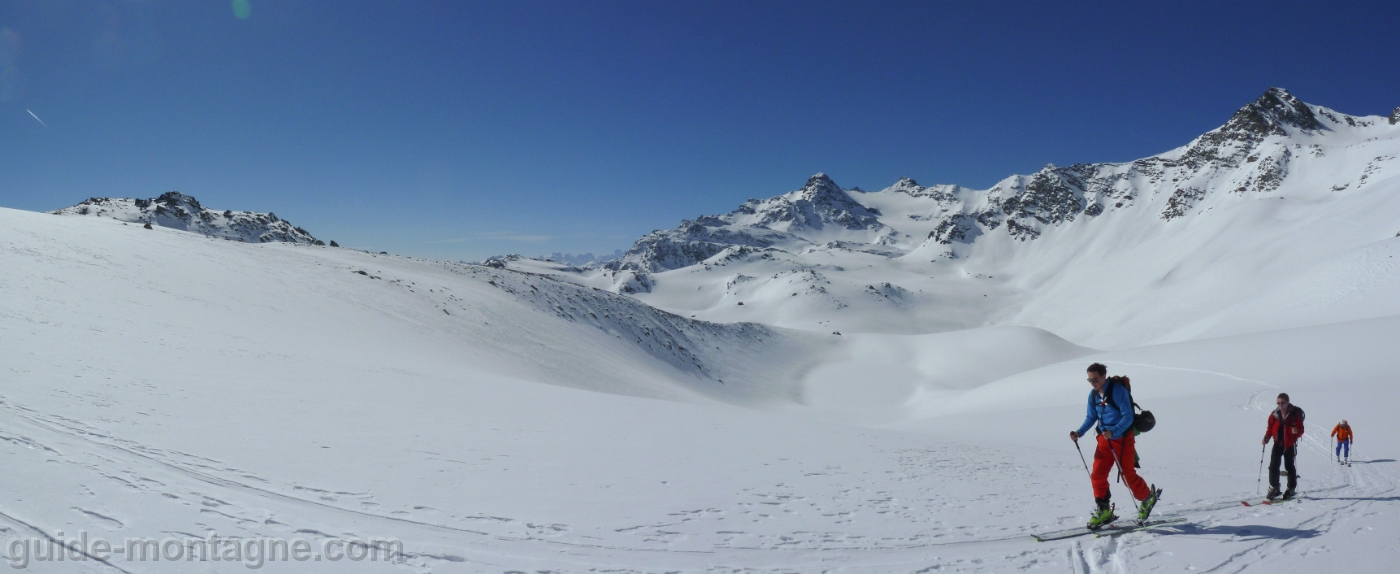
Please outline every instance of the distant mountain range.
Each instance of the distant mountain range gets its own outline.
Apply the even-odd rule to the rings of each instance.
[[[205,208],[193,197],[172,191],[151,199],[117,198],[91,198],[74,206],[49,212],[58,215],[107,217],[130,223],[150,224],[197,233],[213,237],[252,243],[281,242],[312,244],[324,244],[305,230],[279,218],[273,213],[225,210],[221,211]]]
[[[1359,118],[1304,103],[1285,90],[1274,87],[1238,111],[1225,125],[1176,150],[1127,163],[1078,164],[1064,167],[1049,165],[1032,175],[1012,175],[986,190],[975,190],[956,185],[921,186],[908,177],[875,194],[841,188],[825,174],[813,175],[802,189],[764,200],[751,199],[729,214],[688,219],[675,229],[654,232],[638,240],[610,269],[655,273],[698,264],[730,248],[779,249],[793,253],[808,249],[847,249],[893,256],[956,257],[982,236],[999,232],[1020,241],[1035,240],[1047,231],[1084,217],[1095,218],[1120,210],[1151,208],[1163,222],[1185,216],[1209,194],[1270,193],[1280,188],[1298,153],[1321,157],[1323,141],[1334,135],[1400,122],[1400,107],[1387,119]],[[885,216],[869,197],[898,194],[909,197],[904,214]],[[1357,173],[1336,185],[1367,185],[1368,173]],[[1287,139],[1297,135],[1295,145],[1267,145],[1268,138]],[[1375,166],[1392,160],[1383,154],[1372,159]]]
[[[703,216],[641,237],[622,257],[592,269],[516,258],[497,264],[629,294],[672,312],[719,321],[749,320],[801,329],[918,333],[995,324],[1030,325],[1048,329],[1081,344],[1116,346],[1127,342],[1120,333],[1155,313],[1178,313],[1180,321],[1156,321],[1131,335],[1134,343],[1174,340],[1223,327],[1224,317],[1205,318],[1268,292],[1343,253],[1395,235],[1400,218],[1400,107],[1388,116],[1353,116],[1304,102],[1281,88],[1271,88],[1217,128],[1172,151],[1129,162],[1046,166],[1032,175],[1013,175],[982,191],[955,185],[924,186],[907,177],[880,191],[845,190],[824,173],[812,176],[801,189],[766,199],[751,199],[728,214]],[[1095,333],[1069,315],[1102,314],[1105,308],[1117,309]],[[1196,291],[1227,286],[1239,292],[1207,297]]]

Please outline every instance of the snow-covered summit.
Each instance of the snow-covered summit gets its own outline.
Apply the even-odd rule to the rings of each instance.
[[[802,188],[779,196],[762,200],[750,199],[729,214],[702,217],[684,221],[674,230],[658,230],[638,240],[634,246],[619,259],[604,266],[613,271],[657,272],[688,266],[710,258],[731,247],[766,248],[778,246],[791,250],[827,242],[875,243],[888,231],[878,209],[861,204],[823,172],[810,177]]]
[[[93,216],[111,218],[130,223],[149,224],[202,234],[208,236],[252,243],[283,242],[319,245],[323,243],[303,229],[277,217],[274,213],[229,210],[219,211],[203,207],[194,197],[179,192],[171,191],[151,199],[93,197],[74,206],[49,212],[58,215]]]

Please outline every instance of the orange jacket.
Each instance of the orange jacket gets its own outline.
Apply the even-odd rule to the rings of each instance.
[[[1339,424],[1334,427],[1331,433],[1331,436],[1336,436],[1338,441],[1352,441],[1352,431],[1350,427]]]

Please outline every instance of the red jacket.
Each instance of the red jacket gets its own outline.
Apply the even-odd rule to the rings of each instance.
[[[1294,405],[1290,405],[1287,413],[1281,413],[1279,409],[1275,409],[1269,417],[1266,437],[1272,438],[1280,443],[1286,448],[1293,447],[1304,432],[1304,424],[1305,414],[1302,409]],[[1279,434],[1281,429],[1284,434],[1281,438]]]

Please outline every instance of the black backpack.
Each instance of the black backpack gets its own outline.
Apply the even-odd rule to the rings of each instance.
[[[1106,402],[1115,408],[1117,407],[1113,399],[1113,392],[1112,385],[1117,384],[1121,384],[1128,390],[1131,404],[1138,412],[1135,413],[1133,427],[1138,434],[1145,433],[1155,427],[1155,418],[1151,411],[1142,409],[1135,401],[1132,401],[1130,379],[1126,376],[1114,376],[1108,378],[1105,393]]]

